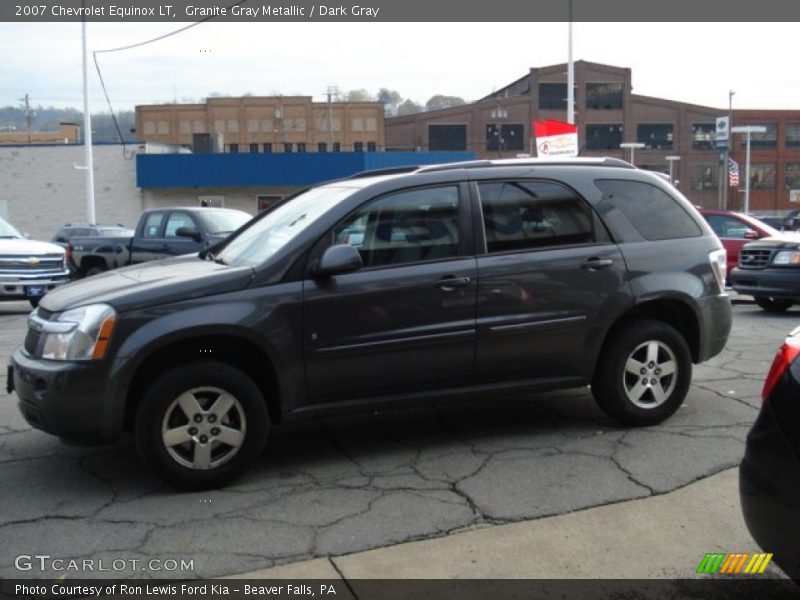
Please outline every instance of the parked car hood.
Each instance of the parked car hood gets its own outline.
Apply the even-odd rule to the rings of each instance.
[[[110,271],[59,287],[45,295],[40,304],[48,311],[60,311],[92,303],[108,303],[121,312],[242,289],[250,282],[253,272],[249,267],[233,267],[203,260],[192,254],[132,266]]]
[[[0,255],[11,255],[30,256],[50,254],[63,254],[65,250],[61,246],[47,242],[38,241],[19,238],[4,238],[0,240]]]
[[[747,243],[743,248],[761,247],[794,249],[800,245],[800,234],[782,232],[780,236],[776,236],[764,238]]]

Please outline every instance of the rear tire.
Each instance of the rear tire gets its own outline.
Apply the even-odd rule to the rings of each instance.
[[[173,368],[161,375],[144,393],[135,420],[135,436],[137,448],[141,456],[162,478],[179,487],[191,489],[204,489],[222,486],[241,474],[262,452],[266,441],[269,424],[265,401],[259,389],[246,374],[222,362],[201,361]]]
[[[768,312],[777,313],[784,312],[794,305],[795,301],[792,299],[786,299],[763,296],[755,296],[754,298],[755,302],[759,307]]]
[[[592,392],[600,407],[610,416],[627,425],[652,425],[668,419],[682,404],[690,386],[692,369],[691,353],[683,336],[670,325],[656,320],[640,319],[631,322],[613,334],[601,351],[601,357],[597,364],[592,385]]]

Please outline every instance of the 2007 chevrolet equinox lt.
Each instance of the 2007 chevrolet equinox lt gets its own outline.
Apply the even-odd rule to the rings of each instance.
[[[370,172],[310,188],[249,222],[211,250],[108,272],[49,292],[30,316],[24,345],[12,353],[8,385],[17,392],[22,413],[33,427],[73,441],[109,441],[132,431],[140,454],[162,478],[188,488],[219,486],[243,471],[263,450],[271,424],[343,412],[446,401],[458,403],[472,396],[491,398],[510,392],[541,391],[589,385],[602,410],[627,425],[658,424],[679,409],[690,386],[692,366],[721,352],[731,327],[731,306],[724,289],[726,258],[721,244],[691,204],[661,178],[615,158],[541,162],[534,159],[471,162]]]

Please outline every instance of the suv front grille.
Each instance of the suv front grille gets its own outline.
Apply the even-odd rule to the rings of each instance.
[[[757,268],[762,268],[769,264],[772,257],[773,251],[769,249],[742,249],[739,258],[739,267],[744,269]]]

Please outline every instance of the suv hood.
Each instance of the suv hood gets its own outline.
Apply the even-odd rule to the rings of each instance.
[[[122,268],[111,271],[59,287],[44,296],[40,304],[44,309],[55,312],[93,303],[108,303],[120,312],[165,304],[187,299],[219,294],[245,288],[252,279],[252,269],[248,267],[231,267],[200,259],[194,254]]]
[[[764,238],[747,243],[742,249],[757,248],[784,249],[796,249],[800,244],[800,234],[789,234],[783,233],[779,236],[776,236]]]
[[[63,254],[65,250],[61,246],[47,242],[38,241],[19,238],[11,238],[7,239],[0,239],[0,255],[9,255],[30,256],[50,254]]]

